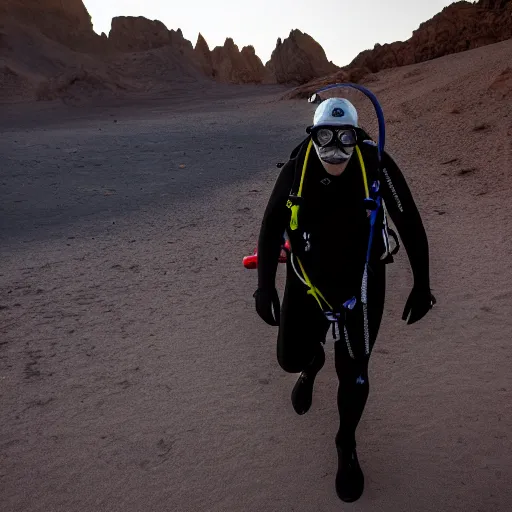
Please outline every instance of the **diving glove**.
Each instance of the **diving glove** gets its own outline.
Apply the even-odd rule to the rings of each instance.
[[[408,325],[410,325],[422,319],[432,308],[436,304],[436,300],[429,287],[427,286],[414,286],[409,296],[404,309],[402,317],[402,320],[406,321]]]
[[[258,314],[268,325],[275,326],[279,326],[280,322],[280,303],[278,294],[276,288],[258,288],[253,295],[255,302],[256,310]]]

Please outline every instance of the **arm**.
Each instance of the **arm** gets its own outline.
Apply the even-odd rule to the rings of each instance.
[[[383,159],[383,165],[382,194],[388,211],[398,231],[409,258],[414,279],[414,286],[429,287],[430,283],[429,266],[429,248],[428,241],[421,217],[411,192],[403,175],[396,163],[388,154],[384,152]]]
[[[258,242],[258,288],[265,289],[274,289],[279,255],[281,250],[281,246],[286,225],[290,218],[290,210],[285,206],[293,183],[294,175],[294,161],[288,161],[281,171],[268,202],[262,221]]]
[[[418,210],[410,190],[402,173],[394,161],[388,154],[384,152],[383,159],[383,167],[382,194],[388,211],[398,231],[408,256],[410,262],[414,280],[414,285],[405,306],[402,317],[409,325],[423,318],[436,302],[435,298],[432,294],[430,288],[429,257],[429,248],[427,236]]]

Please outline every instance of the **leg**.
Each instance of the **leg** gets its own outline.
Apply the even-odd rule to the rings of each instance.
[[[293,275],[287,280],[283,302],[277,347],[277,356],[280,366],[286,371],[292,373],[301,373],[293,389],[291,398],[294,409],[299,415],[306,413],[311,406],[314,381],[325,362],[325,354],[322,346],[329,324],[322,312],[312,297],[307,296],[305,286]]]
[[[351,319],[347,326],[355,354],[357,359],[351,359],[343,339],[335,343],[335,365],[339,382],[338,393],[338,406],[340,417],[340,426],[337,437],[337,444],[344,445],[355,445],[355,432],[363,412],[369,393],[368,366],[370,355],[364,355],[364,338],[362,308]],[[368,314],[370,345],[370,354],[373,349],[379,330],[383,313],[385,294],[385,266],[377,268],[376,274],[370,274],[368,285]]]
[[[355,432],[364,410],[369,393],[368,365],[369,357],[365,357],[358,360],[351,359],[342,340],[335,343],[335,364],[339,382],[337,398],[337,402],[340,419],[339,429],[336,438],[336,446],[351,448],[355,445]]]
[[[352,341],[355,346],[356,359],[351,359],[343,339],[335,343],[335,365],[339,382],[337,402],[340,419],[340,424],[336,439],[339,463],[338,472],[336,479],[336,489],[341,500],[348,502],[356,501],[362,494],[364,487],[364,478],[357,459],[355,433],[365,407],[369,393],[368,364],[371,355],[364,355],[364,334],[362,328],[362,309],[354,318],[354,322],[358,322],[361,326],[358,330],[352,321],[348,326],[352,335]],[[385,297],[385,268],[371,276],[368,285],[368,316],[370,340],[370,354],[376,341],[382,317]]]
[[[292,271],[288,273],[281,311],[281,318],[277,343],[277,357],[279,364],[283,370],[289,373],[300,373],[308,367],[320,350],[323,352],[322,344],[325,340],[325,337],[329,324],[313,297],[307,295],[307,289],[297,278]]]

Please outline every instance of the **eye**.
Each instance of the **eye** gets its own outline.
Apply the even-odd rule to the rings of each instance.
[[[340,141],[343,145],[348,146],[352,146],[356,144],[357,140],[356,133],[352,130],[340,130],[337,134]]]
[[[319,144],[319,145],[323,146],[327,144],[332,140],[333,136],[332,130],[326,129],[325,128],[323,129],[318,130],[316,137]]]

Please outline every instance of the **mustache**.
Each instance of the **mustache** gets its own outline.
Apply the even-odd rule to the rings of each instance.
[[[322,160],[327,163],[333,164],[337,164],[342,163],[346,161],[350,158],[352,153],[348,153],[337,147],[325,147],[323,148],[319,148],[319,155]]]

